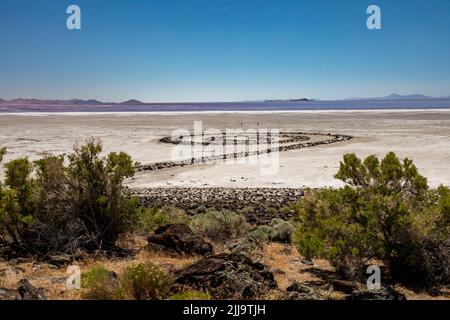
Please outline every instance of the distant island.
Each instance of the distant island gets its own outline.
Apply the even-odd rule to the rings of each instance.
[[[131,99],[126,101],[120,103],[120,104],[125,105],[133,105],[146,104],[143,102],[135,99]]]
[[[305,98],[301,98],[299,99],[278,99],[268,100],[264,100],[264,102],[306,102],[313,101],[315,100]]]
[[[395,93],[392,94],[387,96],[381,97],[368,97],[348,98],[343,100],[422,100],[441,99],[450,99],[450,97],[449,96],[445,97],[434,97],[421,94],[414,94],[402,95]]]

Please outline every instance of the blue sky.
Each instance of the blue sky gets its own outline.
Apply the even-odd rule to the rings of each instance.
[[[146,101],[230,101],[304,97],[324,99],[387,95],[394,92],[402,94],[421,93],[436,96],[450,95],[450,0],[388,0],[384,1],[346,0],[137,0],[108,1],[101,0],[0,0],[0,98],[30,97],[60,99],[93,98],[105,101],[120,101],[134,98]],[[366,28],[366,9],[371,4],[378,4],[382,11],[382,30],[371,31]],[[71,4],[79,5],[82,12],[82,29],[70,31],[66,29],[66,8]]]

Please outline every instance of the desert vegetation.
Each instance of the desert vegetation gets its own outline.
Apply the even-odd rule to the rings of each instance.
[[[26,158],[15,159],[5,164],[5,181],[0,190],[0,241],[15,252],[44,255],[50,252],[72,253],[79,249],[91,250],[112,247],[120,234],[130,229],[137,206],[137,200],[128,195],[123,186],[123,180],[134,175],[134,166],[129,155],[122,153],[111,153],[104,157],[99,156],[103,148],[98,141],[91,139],[85,145],[75,147],[74,152],[66,157],[47,155],[37,161],[31,162]],[[6,154],[4,148],[1,155]]]
[[[128,267],[119,275],[114,272],[108,270],[102,265],[95,266],[83,274],[83,279],[84,297],[88,299],[103,300],[126,300],[162,299],[166,296],[171,283],[170,276],[150,261],[142,262]]]
[[[7,268],[0,269],[0,298],[43,298],[43,293],[21,278],[18,291],[6,281],[5,270],[15,270],[18,261],[31,261],[32,276],[45,263],[58,269],[74,263],[83,265],[80,294],[76,298],[105,300],[188,299],[355,299],[360,298],[399,299],[405,296],[394,289],[397,284],[421,292],[447,292],[450,276],[450,189],[444,186],[434,189],[429,188],[426,180],[409,159],[400,160],[394,153],[389,153],[381,161],[374,155],[363,160],[352,154],[345,155],[336,177],[346,183],[344,187],[309,190],[295,203],[286,204],[283,208],[266,208],[263,219],[258,224],[258,212],[251,207],[235,210],[199,205],[188,212],[175,206],[147,207],[124,186],[125,180],[134,176],[135,164],[126,153],[103,154],[100,142],[90,138],[84,145],[76,146],[73,153],[59,156],[47,155],[33,162],[24,157],[4,163],[5,176],[0,188],[0,268],[4,260]],[[383,271],[383,287],[367,296],[365,284],[367,265],[379,264]],[[315,280],[307,282],[301,272],[310,273]],[[0,162],[7,150],[0,149]]]
[[[346,183],[345,187],[337,189],[310,190],[297,206],[300,221],[295,233],[294,242],[302,254],[308,257],[318,257],[327,259],[336,267],[338,272],[350,279],[363,279],[368,262],[372,260],[382,261],[388,269],[391,279],[411,284],[427,286],[446,285],[450,282],[450,225],[449,221],[450,205],[450,189],[441,185],[437,190],[429,189],[426,178],[421,175],[410,159],[399,160],[393,152],[380,161],[375,155],[362,160],[352,154],[346,154],[335,177]]]

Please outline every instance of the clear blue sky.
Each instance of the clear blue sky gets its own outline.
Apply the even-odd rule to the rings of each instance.
[[[324,99],[370,96],[381,96],[396,92],[401,94],[420,93],[437,96],[450,95],[450,0],[444,0],[303,0],[119,0],[0,0],[0,98],[28,97],[60,99],[81,98],[93,98],[108,101],[120,101],[134,98],[146,101],[228,101],[304,97]],[[378,4],[382,10],[382,31],[371,31],[366,28],[366,10],[369,4]],[[82,30],[70,31],[66,29],[66,7],[71,4],[78,4],[82,11]]]

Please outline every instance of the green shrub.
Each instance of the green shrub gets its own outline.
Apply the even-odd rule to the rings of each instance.
[[[211,298],[209,294],[203,292],[197,291],[189,291],[181,293],[180,293],[173,295],[168,299],[170,300],[210,300]]]
[[[26,158],[18,158],[20,159],[13,160],[5,164],[5,185],[16,192],[17,202],[20,208],[21,215],[26,216],[30,216],[33,212],[33,204],[31,200],[31,196],[33,185],[33,181],[30,177],[32,170],[32,163]]]
[[[277,242],[288,243],[291,241],[291,237],[294,231],[294,229],[293,225],[289,222],[278,218],[273,218],[269,225],[272,229],[272,231],[271,240]]]
[[[244,208],[239,210],[238,213],[245,216],[252,215],[254,215],[255,211],[255,209],[253,207],[249,206],[245,207]]]
[[[274,218],[268,225],[260,225],[254,230],[249,233],[249,236],[257,239],[264,242],[274,241],[275,242],[289,243],[291,241],[291,237],[294,231],[294,228],[292,224],[288,222],[278,218]]]
[[[103,266],[99,265],[82,274],[81,283],[83,290],[83,297],[87,299],[98,300],[133,300],[156,299],[162,299],[166,297],[172,282],[171,278],[155,265],[149,261],[128,267],[119,275],[109,271]]]
[[[189,224],[190,218],[183,210],[173,207],[153,208],[139,207],[136,212],[136,225],[134,229],[137,231],[145,233],[151,233],[156,229],[162,226],[169,224]]]
[[[81,275],[81,285],[84,290],[82,296],[87,299],[94,300],[120,300],[124,298],[124,295],[119,282],[116,275],[108,270],[102,265],[97,265]]]
[[[438,221],[438,225],[437,230],[445,237],[450,238],[450,188],[445,187],[441,186],[437,189],[436,193],[438,200],[438,207],[437,209],[441,217]]]
[[[81,220],[91,239],[91,244],[97,247],[113,245],[121,233],[130,229],[133,223],[134,212],[137,206],[137,200],[127,195],[123,185],[123,179],[134,176],[134,167],[130,156],[125,153],[111,153],[105,157],[99,157],[103,146],[97,141],[91,138],[82,147],[75,147],[75,152],[68,156],[69,163],[67,170],[70,183],[68,187],[70,193],[72,208],[74,216]]]
[[[375,156],[371,156],[362,161],[353,154],[345,155],[336,177],[347,183],[345,187],[337,189],[323,189],[316,191],[308,191],[305,197],[298,202],[297,209],[300,221],[294,236],[294,242],[301,253],[308,257],[318,257],[330,260],[339,272],[350,278],[363,278],[364,268],[369,259],[381,259],[388,267],[393,279],[431,285],[448,284],[450,273],[450,259],[443,260],[440,268],[431,262],[438,257],[449,257],[448,231],[449,225],[446,219],[448,213],[449,193],[447,188],[441,186],[437,191],[428,189],[426,179],[420,175],[410,159],[400,161],[394,153],[390,153],[380,162]]]
[[[127,296],[133,299],[139,300],[158,299],[163,299],[167,293],[172,280],[168,277],[164,272],[151,262],[146,262],[127,268],[121,276],[121,281],[123,289]]]
[[[279,213],[277,209],[273,207],[267,207],[266,206],[265,211],[268,216],[278,216],[278,212]]]
[[[12,243],[17,246],[21,245],[26,237],[29,226],[33,223],[33,205],[31,201],[32,181],[29,177],[31,170],[31,164],[26,158],[16,159],[5,164],[5,183],[8,188],[4,188],[0,182],[0,241],[7,243]],[[0,163],[6,153],[6,148],[0,149]]]
[[[281,216],[285,217],[286,216],[290,216],[295,215],[295,210],[293,205],[291,204],[290,204],[282,207],[278,210],[280,215]]]
[[[31,229],[33,236],[27,239],[27,247],[31,245],[33,250],[39,252],[44,253],[49,251],[66,252],[71,253],[78,249],[87,246],[92,246],[92,237],[76,210],[74,194],[72,189],[70,177],[64,164],[64,156],[57,156],[45,155],[44,157],[34,162],[34,170],[35,176],[33,194],[32,198],[35,205],[34,218],[34,223]]]
[[[250,227],[244,216],[227,210],[217,211],[212,210],[204,214],[200,214],[193,216],[190,225],[193,231],[216,241],[222,241],[238,237],[246,234]]]
[[[128,195],[122,181],[134,174],[134,168],[130,156],[124,153],[111,153],[104,157],[99,156],[103,148],[97,140],[90,139],[82,147],[75,147],[74,152],[67,157],[68,165],[64,163],[65,157],[47,155],[31,164],[26,158],[13,160],[5,164],[5,188],[0,184],[0,239],[17,249],[44,254],[50,251],[72,252],[79,248],[107,248],[113,246],[119,235],[134,226],[134,213],[137,207],[137,200]],[[5,155],[5,149],[0,149],[0,160]]]
[[[227,243],[226,247],[233,253],[240,253],[248,255],[252,255],[258,252],[261,252],[262,247],[265,242],[264,240],[260,240],[249,234],[248,236],[242,238],[236,239],[232,241]]]
[[[256,239],[263,242],[267,242],[271,241],[273,234],[273,228],[268,225],[260,225],[254,230],[250,232],[249,231],[248,237]]]
[[[5,243],[12,243],[15,245],[19,245],[22,243],[29,225],[33,220],[33,216],[26,216],[22,215],[20,206],[17,198],[17,194],[15,190],[0,190],[0,240]]]
[[[3,160],[3,157],[6,155],[7,151],[6,147],[2,147],[1,149],[0,147],[0,162],[4,161]]]

